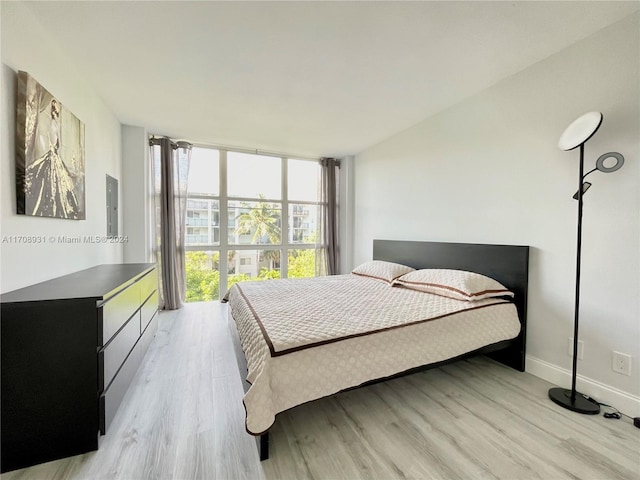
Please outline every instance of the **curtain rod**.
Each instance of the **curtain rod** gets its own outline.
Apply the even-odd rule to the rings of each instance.
[[[291,153],[287,153],[264,150],[233,146],[221,144],[216,144],[194,143],[195,146],[206,148],[213,148],[244,153],[248,153],[258,155],[262,155],[278,157],[282,157],[306,160],[318,160],[321,158],[305,155],[299,155]]]
[[[156,137],[150,137],[149,141],[149,145],[152,146],[156,145],[160,145],[163,138],[169,140],[171,146],[174,150],[179,148],[190,149],[194,146],[190,143],[185,141],[174,141],[167,137],[158,138]]]
[[[290,153],[275,152],[263,150],[219,144],[211,144],[195,142],[191,144],[193,147],[210,148],[245,153],[278,157],[283,157],[295,159],[320,161],[319,160],[324,157],[313,157],[305,155],[298,155]],[[150,139],[150,145],[159,145],[160,138],[153,136]],[[340,159],[336,159],[337,166],[340,167]]]

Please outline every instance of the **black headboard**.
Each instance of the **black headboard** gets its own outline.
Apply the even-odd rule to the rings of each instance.
[[[524,370],[528,278],[529,246],[429,242],[383,240],[373,240],[373,259],[400,263],[417,269],[430,268],[443,268],[465,270],[480,273],[495,279],[515,293],[514,300],[522,327],[518,340],[520,352],[515,356],[522,357],[522,361],[520,370]]]

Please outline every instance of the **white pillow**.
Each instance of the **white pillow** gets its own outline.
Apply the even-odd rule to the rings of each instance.
[[[393,284],[416,290],[435,294],[461,300],[475,301],[493,297],[513,296],[515,295],[499,282],[482,274],[460,270],[440,269],[421,269],[406,274],[394,280]]]
[[[396,263],[377,260],[373,260],[362,264],[355,268],[351,273],[358,275],[375,279],[387,283],[391,285],[394,280],[399,277],[415,270],[411,267]]]

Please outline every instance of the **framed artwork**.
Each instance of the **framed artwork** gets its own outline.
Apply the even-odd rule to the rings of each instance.
[[[18,77],[16,144],[16,177],[17,213],[26,215],[81,220],[86,219],[85,204],[85,145],[84,124],[33,78],[27,72],[19,71]]]

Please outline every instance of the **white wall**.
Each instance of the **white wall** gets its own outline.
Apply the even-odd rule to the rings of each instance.
[[[541,376],[566,383],[571,365],[567,350],[568,337],[572,336],[575,268],[577,202],[571,198],[578,185],[578,151],[562,152],[556,147],[560,134],[578,115],[595,110],[604,112],[604,124],[586,146],[585,169],[592,169],[598,156],[609,151],[619,151],[627,158],[623,169],[611,174],[594,173],[588,178],[594,185],[585,197],[583,241],[580,339],[584,341],[584,359],[578,363],[578,373],[587,378],[577,385],[586,393],[597,394],[601,401],[616,401],[630,413],[640,415],[640,225],[639,22],[636,14],[582,41],[358,155],[355,161],[355,226],[354,265],[371,258],[373,238],[531,245],[527,346],[529,370]],[[633,355],[632,376],[624,376],[611,371],[612,349]]]
[[[123,212],[124,216],[123,227],[120,233],[125,237],[124,250],[124,261],[130,263],[141,263],[148,262],[150,257],[149,221],[148,201],[149,197],[148,185],[149,181],[149,154],[148,135],[146,129],[139,127],[122,125],[122,159],[123,179],[121,185],[124,207]]]
[[[2,2],[1,31],[2,73],[0,151],[0,221],[2,242],[0,246],[0,291],[4,292],[103,263],[122,262],[122,244],[64,244],[57,241],[58,236],[98,236],[106,234],[106,174],[121,179],[121,134],[119,122],[96,94],[83,82],[82,73],[75,70],[72,61],[56,47],[54,42],[30,13],[27,3]],[[24,216],[16,214],[15,180],[15,146],[16,74],[18,70],[27,71],[85,124],[86,155],[85,160],[86,220],[82,221]],[[44,236],[46,244],[6,243],[11,236]],[[119,221],[122,226],[122,207]]]

